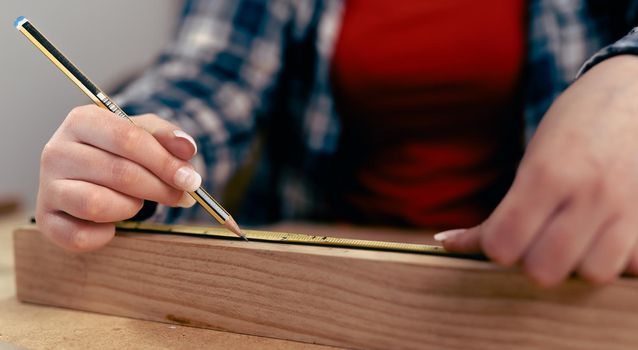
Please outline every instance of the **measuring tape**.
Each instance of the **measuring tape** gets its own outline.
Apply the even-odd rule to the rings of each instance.
[[[480,256],[452,253],[439,246],[419,244],[363,240],[304,234],[251,230],[242,230],[250,241],[270,242],[347,248],[378,250],[411,253],[462,257],[476,259],[485,259]],[[215,228],[194,226],[172,225],[128,221],[115,224],[117,229],[130,232],[176,234],[189,235],[238,240],[240,239],[233,233],[223,228]]]

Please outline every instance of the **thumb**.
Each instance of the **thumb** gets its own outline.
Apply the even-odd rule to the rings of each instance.
[[[453,252],[473,254],[481,253],[481,245],[482,225],[467,229],[459,229],[446,231],[439,233],[434,236],[434,239],[441,242],[446,250]]]
[[[155,115],[150,114],[146,114],[133,118],[135,124],[141,127],[153,135],[154,138],[168,151],[175,156],[183,160],[190,160],[197,152],[197,147],[193,138],[185,132],[175,125]]]

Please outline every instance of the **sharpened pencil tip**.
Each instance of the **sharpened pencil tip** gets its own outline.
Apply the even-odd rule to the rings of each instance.
[[[225,227],[229,230],[245,240],[248,241],[246,235],[242,232],[237,224],[231,216],[229,216],[224,224]]]

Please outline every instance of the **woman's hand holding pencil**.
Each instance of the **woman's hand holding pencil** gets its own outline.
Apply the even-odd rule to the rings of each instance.
[[[80,251],[95,249],[109,242],[114,233],[113,221],[120,221],[131,217],[143,207],[143,198],[170,205],[191,206],[197,202],[219,223],[238,236],[248,241],[246,236],[229,213],[201,186],[201,178],[186,161],[196,153],[196,145],[193,139],[173,125],[154,116],[137,117],[135,122],[67,58],[25,17],[21,16],[14,21],[15,27],[30,41],[63,73],[98,106],[109,112],[100,111],[96,108],[84,107],[74,109],[43,151],[40,190],[36,212],[37,222],[43,232],[61,246]],[[185,139],[187,150],[175,143],[177,139]],[[112,116],[122,118],[116,122],[111,121]],[[108,166],[104,172],[102,165]]]
[[[115,231],[114,222],[131,218],[141,209],[144,199],[171,206],[192,207],[196,201],[186,192],[198,189],[201,183],[201,177],[187,161],[195,155],[197,150],[194,140],[176,126],[154,115],[146,115],[135,117],[136,126],[125,119],[114,117],[109,111],[93,106],[82,106],[72,110],[44,148],[41,160],[40,184],[36,212],[36,219],[44,234],[57,244],[73,251],[87,251],[99,248],[111,240]]]

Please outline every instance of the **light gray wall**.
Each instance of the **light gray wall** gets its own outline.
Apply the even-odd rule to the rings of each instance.
[[[113,86],[152,61],[162,46],[171,37],[181,6],[181,0],[111,0],[107,1],[81,0],[49,1],[43,0],[2,0],[0,7],[0,196],[13,194],[22,197],[28,211],[32,209],[36,199],[40,150],[72,107],[91,102],[20,33],[13,26],[14,19],[21,15],[25,16],[99,86],[108,93]]]

